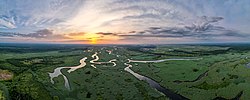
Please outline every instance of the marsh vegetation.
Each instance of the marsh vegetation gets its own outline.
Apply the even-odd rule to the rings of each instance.
[[[154,80],[158,84],[172,92],[188,99],[197,100],[201,99],[205,100],[214,99],[243,99],[247,100],[250,96],[250,84],[250,70],[248,67],[250,60],[250,47],[248,44],[234,45],[179,45],[133,46],[129,45],[117,46],[99,46],[77,45],[44,45],[40,44],[40,46],[32,45],[6,44],[0,44],[0,99],[39,100],[75,99],[78,100],[93,99],[104,100],[106,99],[111,100],[115,99],[119,100],[126,99],[174,99],[169,96],[151,87],[147,81],[142,81],[138,79],[124,69],[129,66],[124,64],[127,63],[134,67],[129,67],[133,72]],[[60,72],[68,79],[70,90],[65,87],[64,77],[60,75],[57,77],[53,78],[54,84],[52,83],[48,73],[53,73],[56,68],[70,66],[77,66],[83,64],[78,61],[82,59],[86,57],[85,61],[86,65],[84,67],[80,67],[69,73],[70,68],[61,69]],[[96,52],[99,59],[97,61],[93,61],[97,57],[92,57]],[[191,58],[203,58],[198,60],[182,60]],[[181,60],[172,60],[174,59],[183,59]],[[128,63],[129,60],[133,62]]]

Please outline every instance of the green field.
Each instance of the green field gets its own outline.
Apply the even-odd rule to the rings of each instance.
[[[250,68],[246,67],[250,60],[250,44],[242,44],[220,45],[216,44],[210,45],[151,45],[145,46],[136,45],[106,46],[74,45],[46,45],[41,44],[37,45],[11,44],[0,44],[0,70],[5,70],[5,72],[0,71],[0,75],[6,75],[10,74],[14,76],[7,80],[0,80],[0,100],[59,100],[87,100],[85,99],[94,100],[161,100],[172,99],[166,95],[149,86],[148,82],[139,80],[125,70],[127,59],[142,60],[150,61],[151,60],[156,60],[176,58],[188,58],[192,57],[201,58],[200,60],[171,61],[167,61],[155,63],[129,63],[134,67],[130,68],[137,73],[152,79],[159,83],[162,86],[170,90],[174,93],[178,94],[192,100],[230,99],[235,99],[250,100]],[[68,78],[71,90],[66,89],[64,85],[64,80],[62,76],[54,78],[55,84],[52,84],[48,73],[52,73],[55,68],[62,67],[79,65],[79,60],[87,56],[86,66],[71,73],[66,72],[69,69],[63,69],[62,73]],[[99,58],[98,62],[106,62],[112,59],[116,59],[116,66],[112,66],[112,64],[96,64],[94,69],[89,62],[94,59],[91,56],[97,51]],[[107,50],[112,50],[112,54],[108,54]]]

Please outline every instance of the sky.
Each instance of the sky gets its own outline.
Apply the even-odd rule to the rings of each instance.
[[[250,42],[250,0],[0,0],[0,42],[47,43],[98,44],[165,44],[188,43],[205,43],[228,42]]]

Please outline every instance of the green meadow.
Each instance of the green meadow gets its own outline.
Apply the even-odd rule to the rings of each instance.
[[[248,100],[250,97],[250,84],[250,69],[246,66],[250,61],[250,45],[174,45],[138,46],[129,45],[117,46],[101,46],[79,45],[53,45],[53,46],[39,44],[42,46],[32,45],[14,45],[6,44],[4,45],[0,45],[0,74],[2,79],[0,79],[0,100],[86,100],[158,100],[167,100],[171,98],[152,87],[147,82],[138,79],[128,72],[123,69],[128,66],[123,63],[128,63],[128,59],[146,61],[176,58],[200,58],[199,60],[171,61],[165,61],[156,63],[152,62],[148,63],[130,63],[133,67],[130,69],[139,74],[154,80],[163,87],[170,90],[172,92],[180,95],[192,100],[231,99],[237,99]],[[87,56],[86,66],[69,73],[67,68],[60,70],[69,79],[70,91],[64,85],[64,79],[62,75],[54,78],[54,84],[51,83],[49,73],[52,73],[58,67],[76,66],[80,64],[79,60]],[[92,56],[96,52],[98,52],[99,62],[107,62],[115,58],[116,67],[111,64],[94,64],[96,68],[92,67],[90,61],[94,59]],[[112,50],[111,55],[105,50]],[[8,75],[12,75],[12,77],[7,77]]]

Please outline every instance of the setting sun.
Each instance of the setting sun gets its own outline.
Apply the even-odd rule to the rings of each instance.
[[[91,38],[90,40],[90,44],[97,44],[97,38]]]
[[[89,42],[89,44],[97,44],[98,38],[101,37],[97,34],[93,33],[88,33],[84,35],[84,39],[85,37]]]

